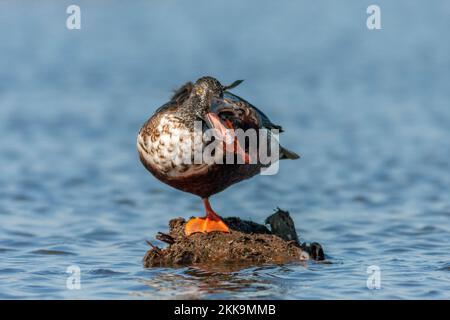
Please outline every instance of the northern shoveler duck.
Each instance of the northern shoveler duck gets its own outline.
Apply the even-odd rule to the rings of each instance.
[[[211,207],[208,198],[233,184],[252,177],[260,172],[262,168],[267,166],[258,161],[251,161],[251,155],[248,149],[240,144],[237,140],[225,142],[225,151],[218,157],[225,157],[230,149],[234,157],[241,157],[241,161],[232,164],[226,163],[208,163],[195,161],[194,157],[196,144],[194,135],[195,123],[200,123],[202,132],[210,128],[216,129],[220,138],[224,138],[228,132],[238,129],[278,129],[281,133],[283,128],[272,123],[265,114],[247,101],[228,91],[240,84],[243,80],[238,80],[228,86],[222,85],[217,79],[210,77],[202,77],[194,83],[188,82],[176,91],[168,103],[157,109],[152,117],[148,119],[139,132],[137,139],[137,147],[142,164],[159,180],[177,189],[202,197],[206,213],[204,218],[192,218],[187,222],[184,233],[188,236],[196,232],[210,232],[215,231],[230,232],[228,227]],[[279,146],[278,159],[295,159],[300,158],[297,154],[282,147],[277,144]],[[201,150],[212,141],[205,142],[200,138]],[[187,157],[192,161],[181,161]]]

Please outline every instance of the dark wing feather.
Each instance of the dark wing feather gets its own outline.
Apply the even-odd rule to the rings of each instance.
[[[278,129],[280,133],[284,131],[283,130],[282,127],[271,122],[269,118],[260,110],[256,107],[247,101],[242,98],[227,91],[225,91],[224,94],[224,100],[228,102],[236,105],[240,107],[242,107],[242,109],[249,109],[253,110],[256,115],[258,119],[259,126],[262,127],[269,129]]]
[[[173,104],[172,101],[169,102],[163,105],[156,109],[154,113],[155,115],[161,112],[162,113],[166,111],[172,107],[174,106],[174,102]]]
[[[165,104],[157,109],[156,108],[155,114],[160,112],[164,112],[165,110],[169,108],[177,105],[181,105],[185,100],[187,100],[192,90],[193,85],[192,82],[188,82],[179,88],[179,89],[175,90],[169,102]]]
[[[265,128],[270,130],[273,129],[278,129],[280,133],[284,131],[281,126],[272,123],[268,117],[260,110],[245,100],[231,93],[226,91],[224,94],[224,100],[235,108],[243,112],[239,115],[232,115],[231,118],[238,122],[238,127],[252,127]],[[298,159],[299,155],[294,152],[289,150],[285,148],[280,145],[279,154],[280,159]],[[273,138],[271,133],[269,130],[268,135],[268,139]],[[228,108],[224,108],[223,111],[227,112],[226,109]],[[225,113],[224,115],[225,119],[226,117]]]
[[[190,95],[191,92],[193,87],[193,83],[192,82],[188,82],[179,88],[180,89],[175,90],[173,96],[171,97],[171,101],[176,103],[181,104],[186,100],[187,100]]]

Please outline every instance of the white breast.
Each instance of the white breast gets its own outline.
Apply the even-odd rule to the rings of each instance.
[[[154,129],[151,136],[143,134],[143,131],[138,135],[137,142],[138,149],[145,161],[158,171],[169,176],[179,176],[183,174],[188,174],[201,169],[205,165],[194,165],[193,160],[194,154],[193,133],[183,126],[179,119],[171,115],[163,115],[160,119],[159,123]]]

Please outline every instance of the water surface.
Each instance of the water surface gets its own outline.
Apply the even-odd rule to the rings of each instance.
[[[382,31],[369,31],[365,25],[367,1],[326,2],[322,1],[229,1],[222,4],[200,1],[195,5],[182,1],[77,1],[82,10],[82,30],[69,32],[65,27],[67,1],[2,1],[0,9],[0,298],[165,299],[183,298],[306,299],[352,298],[357,299],[450,299],[450,90],[450,42],[444,40],[450,28],[450,3],[444,2],[377,1],[382,9]],[[286,146],[303,154],[299,161],[283,162],[276,176],[260,176],[234,186],[211,199],[213,207],[223,215],[237,215],[260,223],[278,206],[291,212],[302,241],[320,241],[331,264],[261,266],[235,271],[195,268],[143,269],[142,258],[157,231],[166,231],[168,219],[202,213],[201,200],[170,188],[151,177],[139,163],[134,140],[141,125],[178,85],[206,74],[216,76],[225,83],[241,79],[247,80],[233,91],[257,105],[286,130],[281,139]],[[81,290],[66,289],[67,268],[73,264],[81,268]],[[367,267],[377,265],[381,271],[381,290],[369,290],[366,285]]]

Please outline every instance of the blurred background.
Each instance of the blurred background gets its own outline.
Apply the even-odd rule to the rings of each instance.
[[[450,1],[384,1],[234,1],[14,1],[0,0],[0,298],[157,298],[223,298],[322,299],[333,298],[394,299],[403,298],[450,299],[450,145],[450,43],[446,37],[450,26]],[[303,155],[299,161],[282,162],[278,175],[257,177],[234,186],[211,199],[213,207],[224,216],[236,215],[262,223],[277,205],[291,213],[302,241],[316,241],[322,244],[330,264],[263,266],[225,273],[202,268],[144,269],[141,260],[148,247],[144,240],[153,238],[157,231],[166,231],[168,219],[201,214],[201,203],[196,197],[176,191],[154,179],[139,162],[134,141],[140,128],[157,107],[166,102],[176,87],[205,75],[215,76],[224,83],[245,79],[233,92],[252,102],[286,130],[280,142]],[[81,30],[66,29],[67,7],[73,3],[81,7]],[[373,3],[381,7],[381,30],[368,30],[366,8]],[[66,268],[72,264],[81,267],[81,290],[68,290]],[[367,289],[367,267],[374,265],[381,267],[381,290]]]

